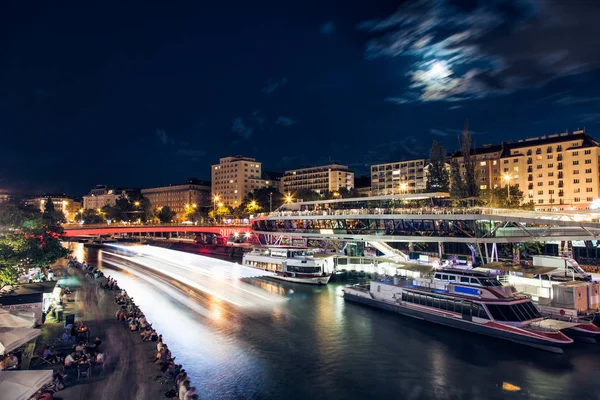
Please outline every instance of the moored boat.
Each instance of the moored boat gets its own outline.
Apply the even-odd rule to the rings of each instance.
[[[275,273],[274,278],[290,282],[314,284],[328,284],[331,274],[325,272],[325,262],[314,258],[314,253],[311,249],[288,247],[267,247],[265,248],[255,248],[250,252],[243,255],[243,265]]]
[[[511,293],[496,280],[473,273],[468,276],[468,281],[459,279],[455,282],[437,282],[433,279],[408,279],[394,278],[393,282],[372,281],[369,286],[349,286],[344,289],[344,297],[349,300],[359,302],[420,319],[530,346],[553,352],[562,353],[562,347],[573,343],[573,339],[564,334],[563,330],[574,328],[576,324],[544,318],[528,297]]]

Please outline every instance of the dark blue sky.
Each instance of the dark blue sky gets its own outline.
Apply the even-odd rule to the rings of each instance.
[[[84,1],[56,7],[52,2],[5,1],[0,4],[0,189],[26,191],[63,191],[81,195],[98,182],[118,186],[146,187],[184,181],[189,176],[210,178],[209,166],[223,156],[240,153],[262,160],[264,170],[282,170],[334,160],[351,165],[358,174],[366,173],[369,164],[425,156],[434,138],[452,150],[458,134],[467,119],[477,145],[583,128],[600,139],[600,72],[600,5],[592,1],[375,1],[344,2],[191,2],[187,5],[161,3],[105,2],[94,8]]]

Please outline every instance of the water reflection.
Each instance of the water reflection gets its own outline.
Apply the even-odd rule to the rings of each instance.
[[[339,284],[318,287],[255,279],[247,281],[273,294],[288,296],[290,300],[259,313],[246,314],[227,304],[179,285],[148,274],[142,276],[111,270],[110,274],[116,277],[135,299],[190,373],[203,398],[218,399],[304,399],[308,398],[357,399],[377,398],[404,399],[494,399],[517,398],[553,399],[592,398],[600,391],[600,382],[594,378],[600,371],[600,345],[577,344],[560,356],[400,316],[357,304],[344,302]],[[502,381],[522,387],[519,392],[507,392],[502,389]],[[90,252],[85,254],[102,262],[102,258]]]

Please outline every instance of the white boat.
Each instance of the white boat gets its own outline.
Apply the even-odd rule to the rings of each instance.
[[[344,298],[353,301],[395,312],[407,316],[476,333],[514,342],[554,352],[561,353],[564,346],[571,344],[573,340],[561,332],[578,327],[579,323],[572,323],[544,318],[533,304],[529,298],[512,293],[497,281],[481,274],[462,275],[457,273],[451,278],[450,273],[442,272],[447,277],[438,279],[415,278],[411,279],[394,277],[393,281],[373,281],[367,286],[356,285],[344,288]]]
[[[255,248],[250,252],[243,255],[243,265],[275,273],[274,278],[290,282],[314,284],[327,284],[332,275],[325,272],[325,261],[314,258],[314,251],[304,248],[282,247],[267,247],[265,248]]]

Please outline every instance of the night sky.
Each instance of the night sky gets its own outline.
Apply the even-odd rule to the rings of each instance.
[[[457,135],[468,120],[476,146],[582,128],[600,140],[600,2],[579,0],[457,1],[369,1],[235,2],[184,2],[137,3],[133,2],[100,2],[95,9],[86,1],[58,7],[55,2],[3,1],[0,5],[0,189],[24,192],[64,192],[82,195],[98,182],[114,186],[147,187],[182,182],[188,177],[210,179],[210,166],[223,156],[239,153],[262,160],[264,170],[275,170],[327,163],[329,159],[350,165],[360,176],[374,163],[426,156],[434,138],[451,150],[456,147]]]

